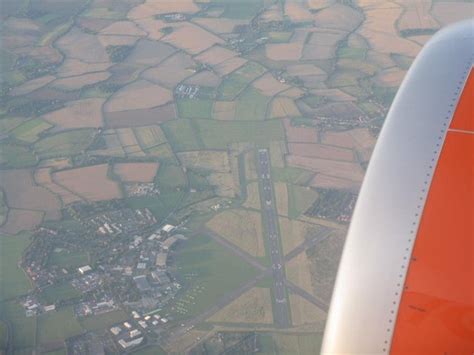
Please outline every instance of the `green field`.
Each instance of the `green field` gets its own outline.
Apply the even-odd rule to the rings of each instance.
[[[199,150],[204,148],[204,144],[197,133],[196,128],[197,124],[195,122],[199,120],[191,120],[181,119],[179,120],[175,120],[169,121],[163,124],[162,128],[165,133],[169,142],[175,151]]]
[[[178,113],[179,117],[184,118],[205,118],[203,119],[211,118],[213,101],[209,100],[193,99],[178,99],[177,102]]]
[[[165,355],[166,353],[161,347],[157,346],[151,346],[132,352],[132,354],[139,355]]]
[[[331,75],[327,81],[328,87],[333,88],[338,88],[352,86],[356,87],[360,84],[358,80],[364,76],[364,74],[360,72],[353,70],[338,70]]]
[[[50,286],[44,289],[40,296],[41,299],[48,304],[51,304],[81,296],[81,293],[72,287],[72,285],[68,283],[64,283],[62,284]]]
[[[3,190],[0,189],[0,225],[2,225],[6,220],[7,215],[8,211],[8,207],[6,204],[5,198]]]
[[[299,355],[318,354],[322,343],[322,333],[303,334],[293,335],[295,334],[273,333],[275,334],[263,334],[258,337],[258,341],[260,346],[260,350],[259,354],[263,354],[267,355],[274,354],[286,354]]]
[[[147,208],[160,220],[168,216],[180,203],[185,193],[186,181],[186,176],[180,166],[164,163],[159,168],[155,181],[160,190],[160,196],[131,197],[127,199],[127,204],[132,208]]]
[[[296,184],[305,184],[315,174],[311,172],[303,169],[292,167],[287,167],[283,168],[273,167],[272,170],[272,176],[274,181],[279,182],[284,182]]]
[[[45,353],[45,355],[67,355],[67,350],[64,348],[55,350]]]
[[[99,315],[89,316],[81,320],[81,323],[84,328],[91,331],[103,329],[117,323],[126,321],[129,317],[124,311],[120,310],[114,311]]]
[[[178,120],[168,121],[164,126],[165,133],[176,151],[211,149],[226,149],[230,143],[245,142],[251,142],[260,145],[267,145],[270,140],[284,140],[284,133],[280,122],[276,120],[260,121],[232,121],[198,120],[192,120]]]
[[[164,163],[176,163],[176,160],[171,147],[168,143],[164,143],[159,145],[151,148],[144,149],[144,152],[156,158],[159,162]]]
[[[294,32],[283,32],[279,31],[277,32],[273,31],[268,33],[268,37],[269,37],[271,42],[274,43],[285,43],[289,41],[293,33]]]
[[[288,214],[289,218],[297,218],[303,213],[311,207],[314,202],[318,197],[318,193],[314,190],[310,188],[296,185],[288,184]]]
[[[122,19],[125,15],[126,14],[121,12],[111,9],[113,8],[107,7],[93,7],[89,9],[84,13],[84,17],[88,17],[100,19],[117,20]]]
[[[4,320],[8,322],[11,328],[12,332],[11,338],[12,346],[15,351],[15,353],[23,349],[28,349],[35,346],[36,340],[36,317],[25,317],[25,311],[22,306],[12,301],[0,304],[0,312]]]
[[[267,70],[262,66],[254,62],[249,62],[242,67],[226,77],[219,87],[218,89],[220,98],[224,100],[232,100],[252,81],[263,74]]]
[[[52,342],[63,341],[67,338],[81,334],[83,330],[79,322],[75,319],[72,307],[67,307],[56,311],[52,311],[42,314],[37,318],[38,326],[38,342],[44,345]]]
[[[0,119],[0,132],[5,133],[9,132],[10,131],[21,124],[24,120],[24,119],[17,117],[7,117],[9,118],[4,118]]]
[[[65,157],[78,154],[82,152],[93,142],[95,134],[95,129],[76,129],[47,136],[34,144],[34,148],[40,158]]]
[[[237,120],[264,120],[266,115],[267,106],[271,98],[263,95],[256,88],[250,87],[245,90],[243,94],[240,96],[236,106],[236,112],[235,116]]]
[[[129,207],[135,209],[139,209],[148,208],[157,219],[160,220],[167,217],[180,203],[185,193],[184,191],[162,190],[160,188],[160,195],[156,197],[152,196],[136,197],[131,197],[126,200]]]
[[[0,321],[0,353],[5,352],[7,346],[8,336],[8,328],[6,323],[2,321]]]
[[[175,189],[186,186],[186,176],[181,167],[176,165],[164,164],[160,166],[157,176],[156,175],[155,182],[160,186],[169,189]]]
[[[360,60],[364,60],[366,56],[367,52],[367,49],[365,48],[342,47],[341,47],[342,48],[338,49],[337,54],[338,58],[345,59]]]
[[[38,140],[41,133],[54,126],[49,123],[41,119],[33,119],[28,121],[27,121],[22,124],[11,131],[11,134],[17,139],[24,142],[32,143]]]
[[[0,301],[24,294],[30,290],[31,286],[30,281],[22,269],[18,265],[22,257],[23,252],[30,243],[30,235],[26,233],[22,233],[14,236],[8,236],[0,235]]]
[[[53,264],[58,266],[62,268],[76,268],[82,266],[89,263],[89,257],[87,253],[83,252],[74,251],[72,252],[64,249],[58,252],[54,251],[50,254],[49,261],[48,259],[49,264]]]
[[[311,95],[303,98],[303,101],[308,105],[313,108],[316,108],[321,105],[327,102],[327,100],[325,97],[319,96]]]
[[[229,1],[225,0],[219,0],[213,2],[223,3],[225,4],[224,8],[225,8],[224,12],[222,16],[223,17],[234,19],[252,19],[260,11],[263,6],[263,0],[242,0],[238,1],[232,0]]]
[[[172,314],[177,317],[188,317],[200,313],[213,305],[217,300],[243,283],[256,275],[256,270],[252,267],[244,262],[238,257],[230,253],[222,246],[207,236],[196,236],[188,240],[176,254],[176,265],[179,271],[179,275],[187,285],[187,290],[177,297],[177,303],[180,308],[186,309],[185,314],[178,313]]]
[[[28,147],[11,143],[0,143],[0,164],[4,165],[9,168],[20,168],[34,166],[37,162],[36,156],[34,154]]]

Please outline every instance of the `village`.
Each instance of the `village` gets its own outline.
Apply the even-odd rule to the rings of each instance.
[[[128,350],[144,344],[148,333],[157,338],[170,320],[160,313],[177,294],[182,286],[168,269],[175,246],[188,238],[179,233],[179,228],[170,224],[159,225],[148,209],[139,210],[122,209],[102,213],[82,220],[87,232],[78,232],[41,228],[38,232],[41,236],[41,245],[35,246],[34,253],[26,253],[23,264],[28,275],[35,284],[35,292],[29,294],[21,300],[26,316],[31,317],[50,312],[55,312],[65,307],[71,307],[77,320],[103,316],[119,310],[124,311],[130,318],[110,326],[107,333],[101,335],[96,346],[103,347],[107,344],[114,344],[119,349]],[[75,267],[59,267],[49,259],[55,259],[55,254],[68,252],[70,258],[80,248],[77,242],[78,238],[84,238],[84,234],[89,234],[90,241],[103,239],[97,244],[85,242],[81,249],[95,248],[101,252],[96,262],[88,262]],[[44,294],[58,285],[64,286],[66,284],[78,293],[74,298],[62,299],[60,292],[56,294],[55,302],[45,302]],[[76,217],[81,217],[82,206],[75,206]],[[48,238],[54,239],[55,247],[50,249],[47,245]],[[73,348],[77,345],[72,338],[69,345]],[[81,342],[83,337],[78,337],[77,342]],[[113,338],[113,343],[106,342]]]

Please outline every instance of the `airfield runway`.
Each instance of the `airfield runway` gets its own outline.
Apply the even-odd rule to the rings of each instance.
[[[270,252],[273,281],[273,291],[275,300],[273,313],[275,325],[280,328],[286,328],[290,326],[289,315],[289,307],[287,299],[285,282],[284,267],[284,261],[280,246],[280,238],[278,224],[278,216],[275,203],[273,196],[273,186],[271,178],[269,153],[267,149],[260,149],[258,152],[258,170],[260,186],[263,189],[260,194],[262,198],[262,212],[264,215],[265,230]]]

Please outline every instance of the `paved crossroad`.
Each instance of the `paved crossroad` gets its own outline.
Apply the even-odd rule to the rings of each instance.
[[[258,169],[261,191],[262,202],[266,235],[268,241],[270,252],[273,281],[273,290],[275,299],[274,312],[274,320],[276,327],[285,328],[290,326],[289,315],[289,308],[286,293],[283,256],[281,252],[280,243],[280,238],[278,226],[278,216],[273,196],[273,185],[271,180],[270,163],[269,155],[267,149],[260,149],[258,152]]]

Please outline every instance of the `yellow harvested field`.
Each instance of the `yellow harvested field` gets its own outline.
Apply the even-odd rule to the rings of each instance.
[[[165,60],[156,67],[149,69],[142,73],[142,77],[156,83],[158,83],[169,89],[173,90],[177,84],[186,78],[192,76],[194,73],[193,67],[195,66],[195,63],[190,56],[182,52],[178,52]]]
[[[212,113],[213,118],[220,120],[233,120],[235,116],[236,108],[236,102],[234,101],[217,101],[214,103],[213,110],[213,115]]]
[[[317,174],[310,183],[310,187],[311,186],[319,188],[332,189],[345,189],[357,192],[360,186],[360,182],[335,177],[322,174]]]
[[[148,34],[140,28],[134,23],[130,21],[117,21],[106,27],[100,31],[101,34],[106,35],[114,35],[135,36],[145,36]]]
[[[205,70],[203,70],[185,80],[186,84],[202,86],[211,87],[216,87],[220,85],[222,81],[222,79],[211,71]]]
[[[183,152],[177,153],[177,155],[183,165],[189,168],[197,168],[215,171],[216,172],[229,172],[230,170],[229,157],[227,151],[205,150],[199,151],[193,151]]]
[[[209,322],[250,323],[265,323],[269,324],[273,323],[272,304],[270,289],[266,288],[255,287],[246,292],[226,306],[220,310],[207,320]]]
[[[245,201],[242,206],[246,208],[248,208],[260,210],[261,208],[261,203],[260,199],[259,192],[258,182],[249,182],[246,189],[247,197]]]
[[[156,125],[152,125],[150,126],[137,127],[133,129],[133,130],[139,144],[144,150],[149,149],[156,146],[166,142],[166,138],[160,126]]]
[[[274,118],[297,117],[301,115],[295,103],[291,98],[287,97],[277,97],[272,101],[270,111],[270,118]]]
[[[369,160],[376,142],[376,138],[370,133],[369,129],[359,128],[361,129],[356,129],[349,131],[351,136],[352,136],[356,143],[356,148],[358,152],[360,157],[364,162]]]
[[[133,19],[133,22],[141,29],[148,33],[148,39],[158,41],[165,35],[162,31],[162,28],[167,27],[169,24],[162,20],[156,19],[153,17],[145,17],[141,18]]]
[[[222,44],[224,41],[212,33],[205,30],[198,26],[188,22],[181,22],[175,26],[172,33],[162,38],[161,40],[192,54],[197,54],[207,49],[216,44]]]
[[[247,180],[255,180],[259,177],[258,176],[256,168],[256,162],[255,153],[254,151],[251,151],[244,153],[244,155],[245,176]]]
[[[279,215],[286,216],[288,216],[288,191],[287,186],[285,183],[279,182],[275,182],[274,185],[274,190],[276,202],[277,211]]]
[[[336,54],[337,47],[340,41],[344,39],[347,34],[346,32],[335,30],[318,30],[312,31],[308,41],[304,47],[303,54],[303,59],[308,60],[325,60],[335,58]]]
[[[208,49],[194,58],[196,61],[203,63],[213,66],[221,63],[227,60],[237,56],[237,53],[233,51],[217,45]]]
[[[100,42],[104,47],[111,46],[124,46],[122,45],[133,46],[138,41],[139,37],[128,36],[122,35],[98,35],[97,37]]]
[[[311,259],[312,283],[318,297],[326,303],[330,302],[333,287],[336,276],[340,258],[343,250],[346,231],[344,230],[339,230],[319,243],[317,248],[312,251]]]
[[[323,139],[323,143],[333,145],[349,148],[373,148],[376,141],[375,137],[371,135],[368,129],[364,128],[360,128],[347,131],[340,132],[336,132],[332,131],[325,132]]]
[[[386,87],[393,87],[398,88],[406,74],[406,71],[395,67],[396,68],[390,68],[382,71],[377,74],[375,78],[375,81],[378,85]]]
[[[286,274],[288,280],[309,293],[313,294],[314,290],[312,285],[311,268],[311,264],[305,252],[303,251],[293,258],[288,261],[285,266]]]
[[[244,65],[247,61],[246,59],[239,57],[235,57],[225,61],[214,67],[214,70],[217,74],[221,76],[225,76],[238,69]]]
[[[281,235],[282,248],[284,256],[306,241],[306,237],[315,232],[319,229],[319,226],[309,223],[284,217],[279,217],[279,223]]]
[[[170,1],[168,0],[146,0],[144,3],[133,8],[128,14],[128,18],[135,19],[146,18],[151,17],[154,15],[164,14],[177,12],[182,13],[187,13],[191,14],[200,11],[199,7],[191,0]]]
[[[330,6],[337,2],[335,1],[337,0],[307,0],[308,6],[311,10],[320,10]]]
[[[289,296],[291,311],[291,317],[293,326],[299,326],[303,325],[310,324],[316,327],[316,328],[312,330],[320,331],[324,331],[327,313],[305,299],[300,296],[296,294],[290,294]]]
[[[398,21],[397,25],[399,30],[401,31],[409,29],[435,29],[439,28],[439,24],[437,22],[430,13],[432,6],[432,0],[405,0],[399,2],[405,9]]]
[[[269,146],[270,152],[270,159],[271,165],[272,167],[283,168],[285,167],[285,155],[287,154],[285,142],[283,141],[271,141]]]
[[[107,80],[111,75],[109,72],[99,72],[95,73],[91,73],[78,76],[69,77],[65,77],[54,81],[52,85],[53,87],[64,90],[77,90],[83,88],[84,86],[91,85]]]
[[[92,166],[77,168],[52,173],[53,181],[74,193],[84,199],[90,201],[96,201],[109,200],[123,197],[118,183],[108,178],[108,164],[101,164]]]
[[[470,2],[466,2],[458,1],[454,2],[450,1],[436,1],[433,5],[432,14],[442,25],[446,25],[457,22],[463,20],[472,18],[474,13],[474,3]]]
[[[17,96],[24,95],[28,94],[40,88],[45,86],[55,79],[55,77],[51,75],[46,75],[26,82],[12,89],[10,93],[13,96]]]
[[[268,72],[253,82],[253,86],[260,91],[263,95],[268,96],[274,96],[279,93],[289,88],[289,85],[280,82],[274,78],[272,74]]]
[[[83,200],[78,196],[69,191],[61,186],[56,184],[52,179],[51,173],[52,169],[50,167],[46,167],[35,170],[34,179],[37,184],[47,189],[61,198],[63,205],[67,205],[71,203]]]
[[[5,21],[4,19],[3,25],[7,28],[12,31],[18,32],[33,31],[39,31],[40,27],[32,20],[25,18],[21,18],[9,16],[8,17]]]
[[[109,57],[105,49],[101,44],[95,35],[86,33],[75,27],[73,27],[69,32],[60,38],[56,42],[57,47],[65,53],[67,57],[78,59],[84,62],[94,63],[103,62],[109,62]]]
[[[122,182],[135,182],[148,183],[153,182],[158,170],[159,166],[159,162],[137,162],[135,163],[118,163],[114,164],[113,168],[113,172],[118,175]]]
[[[102,106],[105,101],[104,99],[96,98],[90,98],[92,99],[87,99],[69,102],[64,108],[45,114],[42,118],[51,123],[62,128],[68,128],[100,127],[103,125],[102,112]]]
[[[58,70],[59,77],[73,76],[77,76],[82,75],[88,73],[103,71],[107,70],[112,64],[107,62],[103,63],[88,63],[81,61],[77,59],[73,59],[67,58]]]
[[[211,173],[207,178],[210,185],[215,186],[216,190],[215,191],[218,196],[225,197],[233,198],[237,196],[239,192],[238,190],[238,186],[236,186],[233,174],[231,172],[225,173],[221,173]]]
[[[298,88],[294,87],[293,87],[280,94],[283,96],[284,96],[296,99],[302,97],[305,93],[304,91]]]
[[[353,8],[352,7],[340,4],[335,4],[322,10],[317,12],[314,16],[314,24],[316,27],[337,29],[340,30],[350,32],[357,28],[363,20],[363,14]]]
[[[132,128],[121,128],[115,130],[119,141],[126,155],[133,156],[146,156],[142,149],[138,141]]]
[[[304,44],[299,42],[295,43],[287,43],[267,44],[265,47],[267,59],[268,58],[275,61],[295,61],[300,60],[302,55],[303,51]]]
[[[256,257],[265,256],[265,249],[262,231],[262,223],[260,213],[246,210],[227,210],[216,215],[206,224],[210,229],[251,255]]]
[[[320,68],[315,65],[311,64],[293,64],[295,65],[291,65],[286,68],[287,73],[291,76],[300,76],[315,75],[319,75],[323,76],[326,75],[326,72]]]
[[[195,328],[183,334],[183,335],[177,338],[171,343],[167,343],[165,348],[165,345],[160,344],[167,353],[178,354],[186,353],[189,349],[197,345],[199,341],[196,339],[200,339],[201,342],[214,333],[207,330],[204,331],[200,330],[196,330]]]
[[[61,203],[58,197],[42,186],[37,186],[33,178],[31,170],[25,169],[17,169],[15,170],[4,170],[0,171],[0,188],[4,191],[6,200],[9,208],[40,211],[45,213],[47,218],[56,216],[61,207]]]
[[[123,89],[119,91],[109,99],[105,106],[105,112],[111,112],[124,111],[140,109],[145,109],[160,106],[172,101],[173,97],[172,92],[160,86],[144,80],[140,80],[128,85]]]
[[[263,22],[279,21],[283,21],[283,9],[279,4],[275,4],[275,5],[270,6],[264,10],[262,14],[261,13],[261,18]]]
[[[395,26],[396,22],[402,13],[404,9],[394,3],[376,2],[364,0],[360,4],[363,9],[367,19],[361,26],[357,32],[366,38],[370,46],[374,51],[387,54],[396,53],[411,57],[415,57],[420,50],[420,46],[409,40],[400,37]]]
[[[286,16],[288,16],[292,22],[308,22],[313,20],[313,16],[309,10],[302,4],[304,3],[286,1],[284,11]]]
[[[317,143],[318,141],[318,129],[311,127],[300,127],[292,126],[290,120],[285,119],[284,124],[286,132],[287,142],[296,142]]]
[[[44,212],[31,210],[10,209],[8,212],[6,223],[0,227],[0,232],[14,235],[22,231],[33,230],[37,228],[42,222],[44,214]]]
[[[364,171],[359,164],[351,162],[337,161],[326,160],[326,159],[304,157],[292,155],[287,155],[287,163],[292,166],[327,175],[350,180],[357,182],[361,182],[364,175]]]
[[[290,154],[294,155],[319,158],[332,160],[349,161],[354,161],[354,155],[352,150],[343,148],[325,145],[320,144],[302,143],[288,143],[288,147]]]

